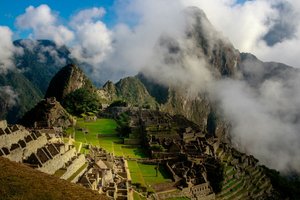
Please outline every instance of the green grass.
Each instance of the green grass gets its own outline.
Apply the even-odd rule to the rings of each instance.
[[[134,200],[146,200],[146,198],[142,196],[141,196],[136,192],[134,190],[133,195]]]
[[[126,158],[142,158],[146,157],[142,148],[138,146],[123,145],[123,139],[118,136],[116,130],[117,124],[114,120],[110,119],[98,119],[93,122],[86,122],[82,119],[78,119],[75,131],[75,144],[82,142],[83,144],[81,151],[83,153],[87,153],[88,150],[85,149],[86,144],[90,144],[101,147],[117,156],[123,156]],[[138,163],[135,161],[128,161],[129,168],[131,175],[133,183],[139,183],[143,186],[148,188],[148,191],[153,191],[152,185],[160,183],[171,182],[171,178],[163,167],[161,166],[158,172],[158,176],[156,176],[156,171],[155,169],[156,165],[149,165]],[[81,130],[82,128],[88,130],[88,133],[86,134]],[[72,131],[68,130],[67,129],[67,133],[72,134]],[[100,137],[97,135],[100,134]]]
[[[189,198],[185,197],[176,197],[174,198],[169,198],[165,200],[191,200]]]
[[[146,186],[146,184],[144,180],[143,175],[140,170],[139,167],[138,163],[135,161],[128,161],[128,165],[130,172],[133,184],[134,183],[139,183],[143,186]]]
[[[158,176],[156,176],[156,171],[155,169],[156,165],[151,165],[139,163],[136,161],[128,161],[128,166],[131,174],[132,182],[133,183],[140,183],[141,185],[142,186],[147,187],[149,191],[153,191],[152,186],[155,184],[163,183],[172,182],[170,175],[166,171],[163,166],[160,166],[158,173]]]
[[[54,174],[54,176],[61,177],[66,171],[66,169],[61,169],[57,170]]]
[[[137,146],[132,148],[131,146],[125,145],[123,143],[123,139],[118,136],[116,131],[117,125],[116,121],[112,119],[98,119],[95,121],[85,122],[83,119],[79,118],[75,129],[75,146],[81,142],[83,143],[83,147],[80,152],[82,153],[86,153],[89,151],[84,148],[84,144],[90,144],[101,147],[117,156],[121,156],[133,158],[142,158],[146,157],[142,148]],[[73,134],[74,128],[70,128],[66,130],[66,134]],[[81,130],[82,128],[88,130],[88,133],[86,134]]]
[[[156,172],[155,167],[156,169],[157,165],[150,165],[146,164],[138,163],[138,165],[146,183],[151,185],[159,183],[167,182],[171,182],[172,181],[171,178],[167,172],[164,168],[165,167],[161,166],[159,167],[158,176],[156,176]]]

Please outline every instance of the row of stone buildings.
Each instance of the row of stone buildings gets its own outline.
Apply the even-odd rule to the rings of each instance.
[[[60,174],[60,178],[76,182],[85,169],[86,161],[85,156],[77,152],[75,147],[67,143],[64,143],[61,137],[62,132],[57,132],[62,129],[27,129],[20,125],[9,125],[4,121],[0,121],[0,155],[16,162],[22,163],[43,172],[50,174]]]

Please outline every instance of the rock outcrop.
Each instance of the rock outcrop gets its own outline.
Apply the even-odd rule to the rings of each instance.
[[[73,124],[74,120],[72,116],[63,108],[59,102],[54,99],[56,98],[50,98],[43,100],[37,104],[34,108],[27,112],[21,120],[20,123],[25,126],[28,127],[46,127],[44,128],[53,127],[68,127]]]

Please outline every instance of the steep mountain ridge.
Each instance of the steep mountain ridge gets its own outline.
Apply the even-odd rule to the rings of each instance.
[[[150,107],[154,109],[156,107],[157,103],[154,97],[151,96],[148,91],[144,85],[138,78],[134,77],[128,77],[121,79],[116,83],[115,84],[110,81],[107,82],[102,88],[98,90],[98,94],[103,103],[110,103],[116,100],[121,100],[125,101],[130,104],[136,106],[145,106]]]
[[[52,79],[50,83],[46,93],[45,98],[54,97],[59,101],[63,100],[64,97],[78,89],[83,88],[87,89],[88,90],[94,91],[95,89],[91,82],[84,73],[79,67],[73,64],[68,64],[59,71]]]

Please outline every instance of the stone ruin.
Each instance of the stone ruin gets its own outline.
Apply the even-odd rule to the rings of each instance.
[[[80,184],[86,187],[99,192],[100,194],[104,194],[109,197],[113,199],[122,200],[127,200],[130,192],[131,178],[127,162],[124,158],[120,157],[115,157],[111,154],[100,148],[95,147],[91,147],[89,154],[87,157],[90,163],[91,163],[86,173],[80,178],[79,183]]]
[[[65,144],[59,136],[60,128],[45,130],[47,129],[27,129],[20,125],[8,125],[6,121],[0,121],[0,155],[16,162],[22,163],[43,172],[50,174],[54,174],[60,171],[60,177],[64,179],[69,179],[74,174],[83,166],[85,165],[85,156],[77,153],[75,147],[71,145]],[[72,180],[79,177],[74,177]],[[49,134],[51,132],[54,134]]]
[[[176,193],[167,191],[158,192],[157,194],[159,199],[175,198],[180,197],[187,197],[193,200],[231,199],[255,199],[267,196],[271,194],[272,186],[269,179],[264,174],[262,168],[258,166],[258,161],[254,157],[241,153],[227,144],[221,143],[218,137],[201,132],[199,127],[193,123],[180,116],[172,116],[168,114],[157,111],[141,110],[128,112],[131,120],[130,123],[131,129],[140,131],[142,137],[142,141],[149,151],[151,162],[156,162],[166,167],[173,178],[173,186],[181,191]],[[222,191],[216,195],[209,178],[209,174],[214,174],[216,169],[220,168],[220,163],[225,166],[224,173],[225,180],[221,182],[223,183]],[[258,177],[251,181],[251,175]],[[235,180],[236,184],[230,185]],[[247,187],[248,191],[242,188]]]
[[[143,143],[149,150],[151,162],[156,162],[160,165],[163,165],[172,176],[173,182],[173,186],[168,188],[164,191],[157,192],[157,198],[162,199],[181,197],[187,197],[193,200],[210,200],[215,199],[215,194],[206,175],[207,170],[204,164],[207,158],[214,158],[214,153],[213,146],[208,141],[204,133],[201,132],[197,126],[193,123],[180,116],[172,116],[168,114],[157,111],[141,110],[137,111],[131,111],[129,114],[131,119],[130,124],[131,130],[139,130],[143,138]],[[167,190],[173,191],[175,187],[181,192],[173,193]]]

